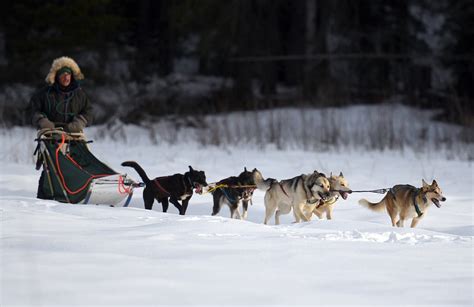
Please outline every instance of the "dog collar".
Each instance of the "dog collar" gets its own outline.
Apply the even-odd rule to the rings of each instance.
[[[193,183],[190,177],[190,176],[187,177],[189,183],[191,186],[191,187],[195,188],[194,181]]]
[[[420,189],[418,189],[416,193],[413,194],[413,201],[415,209],[418,215],[418,217],[420,217],[424,214],[423,213],[420,209],[417,202],[417,198],[420,193]]]

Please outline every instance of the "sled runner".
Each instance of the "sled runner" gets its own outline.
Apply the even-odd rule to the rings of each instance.
[[[61,130],[48,130],[39,130],[37,140],[38,144],[35,153],[37,157],[36,169],[43,167],[38,189],[38,198],[55,200],[61,202],[72,203],[116,205],[124,201],[124,207],[128,206],[135,187],[140,185],[125,175],[118,173],[99,160],[89,151],[85,137],[82,133],[67,133]]]

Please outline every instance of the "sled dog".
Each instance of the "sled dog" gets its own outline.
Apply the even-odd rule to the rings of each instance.
[[[258,173],[254,173],[255,183],[258,189],[266,191],[264,198],[265,212],[264,224],[267,224],[270,218],[275,214],[275,224],[280,225],[280,215],[287,214],[293,209],[293,213],[295,218],[295,222],[306,221],[310,221],[302,211],[306,203],[315,203],[324,200],[330,196],[330,185],[329,181],[324,174],[315,171],[310,174],[303,174],[293,178],[280,181],[271,178],[265,179]]]
[[[434,179],[430,185],[422,179],[422,188],[417,188],[410,185],[396,185],[390,189],[390,190],[380,202],[376,203],[372,203],[364,199],[359,200],[359,204],[368,208],[374,211],[382,211],[385,207],[391,219],[392,225],[393,226],[403,227],[406,219],[412,218],[411,227],[414,228],[425,214],[428,208],[431,203],[435,204],[440,209],[440,202],[444,202],[446,200],[438,184]]]
[[[122,163],[122,166],[131,167],[135,169],[145,183],[145,187],[143,193],[144,205],[145,209],[151,210],[155,199],[162,204],[163,212],[167,212],[170,201],[179,211],[180,216],[185,214],[190,200],[193,194],[193,188],[200,195],[208,185],[206,181],[205,173],[202,171],[195,170],[190,166],[188,171],[183,174],[178,173],[173,175],[160,177],[150,180],[141,166],[137,163],[133,161],[127,161]],[[178,200],[181,200],[182,204],[180,204]]]
[[[341,197],[345,200],[352,191],[349,187],[348,183],[341,171],[338,176],[331,174],[328,179],[330,183],[330,196],[325,200],[321,200],[312,204],[307,203],[304,207],[304,212],[307,218],[311,220],[313,213],[320,219],[323,218],[323,213],[328,220],[332,219],[332,212],[336,201]]]
[[[246,168],[237,176],[233,176],[223,179],[216,183],[217,186],[224,185],[227,187],[221,187],[216,189],[212,192],[213,198],[213,209],[212,214],[213,216],[218,214],[224,204],[228,204],[230,211],[230,218],[246,219],[248,212],[248,205],[252,198],[255,187],[251,187],[255,185],[253,178],[253,172],[258,171],[255,169],[251,173]],[[243,213],[242,216],[239,211],[239,204],[242,203]]]

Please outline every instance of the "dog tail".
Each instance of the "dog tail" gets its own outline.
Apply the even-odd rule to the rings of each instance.
[[[149,184],[150,180],[147,175],[145,171],[143,169],[137,162],[133,161],[126,161],[121,164],[122,166],[131,167],[135,169],[142,179],[146,185]]]
[[[382,212],[385,208],[386,206],[385,199],[383,199],[379,202],[378,203],[374,203],[370,202],[365,199],[360,199],[359,202],[360,205],[365,207],[373,211],[380,212]]]

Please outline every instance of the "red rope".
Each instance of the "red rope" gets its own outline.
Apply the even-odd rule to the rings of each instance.
[[[62,135],[61,136],[61,142],[57,149],[56,150],[56,166],[62,183],[64,188],[69,194],[74,195],[79,193],[85,189],[92,179],[108,176],[110,176],[106,174],[104,175],[91,175],[91,176],[82,187],[74,191],[70,190],[66,184],[66,183],[59,164],[59,152],[65,142],[65,138],[64,134]],[[72,157],[68,159],[72,160]],[[78,163],[73,163],[76,164]]]
[[[131,188],[127,188],[124,183],[124,180],[122,175],[119,175],[119,177],[118,182],[119,180],[118,186],[118,190],[120,194],[131,194]]]
[[[153,181],[160,191],[166,195],[168,195],[169,197],[170,194],[167,190],[163,188],[161,184],[159,183],[158,179],[157,179],[153,180]],[[162,178],[168,178],[168,176],[166,177],[159,177]]]
[[[120,194],[131,194],[132,189],[131,188],[127,188],[125,184],[124,185],[124,180],[122,175],[119,175],[118,180],[118,190]],[[66,156],[74,165],[88,174],[92,176],[96,176],[93,178],[97,178],[97,176],[103,177],[108,175],[93,175],[88,172],[81,167],[68,153]]]
[[[75,165],[82,170],[82,167],[68,154],[65,156]],[[88,173],[87,170],[86,172]]]

